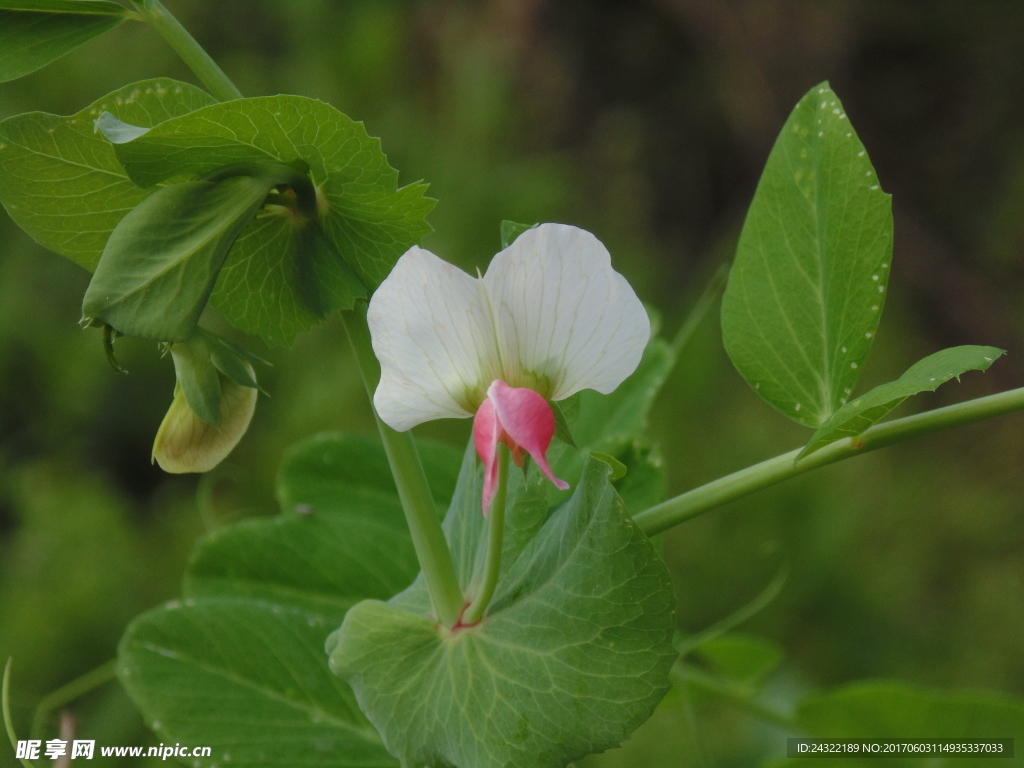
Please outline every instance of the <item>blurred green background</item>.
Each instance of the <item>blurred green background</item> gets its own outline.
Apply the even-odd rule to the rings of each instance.
[[[568,222],[597,233],[642,298],[661,309],[672,334],[716,267],[728,259],[768,151],[791,106],[818,81],[830,79],[894,199],[896,237],[890,298],[862,388],[893,378],[925,354],[956,344],[994,344],[1011,352],[987,374],[973,374],[903,408],[904,413],[1024,384],[1024,4],[985,1],[906,2],[659,0],[483,0],[479,2],[166,1],[247,95],[295,93],[322,99],[367,124],[407,182],[425,178],[438,201],[425,247],[467,268],[484,267],[498,247],[499,220]],[[18,730],[25,731],[39,697],[112,658],[125,623],[141,611],[175,595],[189,549],[204,530],[242,516],[274,514],[273,478],[284,447],[321,429],[374,430],[339,322],[330,321],[285,350],[255,349],[273,361],[251,429],[237,451],[200,487],[196,476],[167,476],[149,464],[151,442],[173,392],[173,366],[150,345],[125,339],[118,354],[132,375],[118,377],[104,360],[98,333],[76,326],[88,276],[80,267],[41,249],[0,213],[0,660],[15,656],[13,702]],[[845,462],[737,502],[669,532],[663,546],[678,587],[681,629],[699,631],[756,595],[784,563],[790,577],[779,599],[743,628],[779,643],[787,659],[769,682],[769,695],[783,707],[805,692],[868,676],[1024,694],[1024,416],[1014,415]],[[763,404],[735,373],[722,348],[715,316],[695,336],[659,402],[652,430],[661,445],[674,494],[799,445],[809,434]],[[139,24],[126,24],[31,76],[0,86],[0,118],[30,110],[70,114],[128,81],[163,75],[195,80],[159,38]],[[723,705],[708,703],[694,713],[715,765],[746,765],[780,748],[778,733]],[[106,744],[144,744],[152,740],[116,683],[78,701],[79,732]],[[692,736],[681,710],[664,711],[644,747],[604,759],[608,764],[693,765]],[[465,441],[468,422],[425,427],[422,434]],[[16,764],[4,747],[0,767]]]

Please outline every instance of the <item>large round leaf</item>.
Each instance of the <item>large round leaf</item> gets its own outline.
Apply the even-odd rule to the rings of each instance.
[[[434,202],[423,196],[427,186],[419,182],[399,189],[397,171],[390,167],[377,139],[368,136],[364,127],[325,103],[298,96],[285,95],[237,100],[213,105],[181,118],[167,121],[131,140],[114,146],[127,172],[140,186],[147,187],[184,172],[200,176],[232,163],[269,162],[306,163],[317,190],[320,224],[330,243],[362,281],[372,288],[385,278],[400,255],[430,230],[424,219]],[[295,231],[284,211],[270,211],[244,233],[230,255],[213,301],[238,328],[261,335],[270,343],[286,344],[318,319],[302,309],[298,281]]]
[[[143,190],[128,178],[108,140],[95,130],[93,122],[105,111],[132,125],[147,127],[213,103],[212,96],[193,86],[166,77],[133,83],[106,95],[71,117],[38,112],[25,113],[0,121],[0,200],[14,221],[40,244],[93,272],[110,235],[122,218],[155,190]]]
[[[648,718],[669,687],[668,672],[677,655],[672,645],[675,603],[668,572],[649,541],[629,517],[609,482],[610,466],[591,458],[572,498],[553,512],[532,538],[517,537],[517,552],[506,542],[502,559],[510,561],[484,619],[477,626],[449,631],[432,618],[422,579],[390,602],[366,601],[349,610],[341,627],[330,639],[331,667],[351,684],[361,707],[380,732],[388,748],[404,765],[470,768],[560,768],[576,758],[615,746]],[[481,474],[470,449],[445,526],[461,578],[471,594],[483,529],[480,507]],[[519,483],[510,494],[509,521],[534,517],[519,505],[543,494]]]

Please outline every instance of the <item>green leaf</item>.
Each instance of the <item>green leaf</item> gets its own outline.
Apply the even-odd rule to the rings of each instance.
[[[892,222],[890,196],[880,190],[878,178],[835,93],[823,82],[801,99],[785,124],[773,148],[746,217],[722,305],[722,329],[726,349],[741,376],[771,405],[802,424],[818,428],[850,396],[873,340],[884,303],[892,252]]]
[[[122,334],[165,341],[183,341],[193,334],[229,250],[262,205],[272,183],[266,178],[238,176],[214,183],[199,181],[168,185],[144,200],[121,220],[111,235],[83,300],[83,316],[109,324]]]
[[[259,213],[261,221],[252,225],[228,258],[228,270],[212,300],[235,325],[246,332],[261,336],[270,344],[289,345],[299,331],[307,330],[334,309],[351,310],[357,301],[366,297],[366,288],[323,233],[319,224],[311,219],[316,216],[316,193],[307,175],[309,166],[302,161],[286,164],[266,160],[261,162],[234,163],[217,169],[203,177],[203,181],[220,181],[239,176],[263,177],[276,188],[286,187],[295,193],[271,195]],[[113,143],[132,140],[146,131],[119,122],[112,126],[110,118],[104,130]],[[285,288],[278,295],[275,282]],[[251,270],[254,263],[259,267],[254,274]]]
[[[325,618],[318,613],[257,600],[226,598],[210,598],[171,604],[139,616],[128,628],[118,647],[118,678],[163,742],[210,745],[214,753],[198,765],[278,766],[292,768],[296,765],[340,767],[394,766],[372,726],[366,721],[347,686],[329,672],[324,652]]]
[[[645,510],[665,500],[667,496],[667,479],[661,450],[644,438],[624,439],[606,442],[604,447],[612,452],[615,458],[623,464],[627,470],[625,475],[614,481],[615,488],[626,507],[631,512]]]
[[[649,415],[654,402],[676,362],[676,356],[669,344],[659,337],[651,339],[644,351],[639,367],[612,393],[603,395],[592,390],[584,390],[580,395],[579,414],[572,424],[573,433],[580,445],[589,448],[597,448],[603,440],[638,437],[646,431]]]
[[[259,390],[263,394],[267,394],[251,374],[249,364],[255,362],[270,365],[266,361],[231,341],[200,327],[199,334],[206,343],[210,360],[219,372],[237,384]]]
[[[208,94],[192,85],[161,77],[131,84],[110,93],[71,117],[65,117],[39,112],[26,113],[0,121],[0,200],[14,221],[40,244],[93,272],[111,232],[122,218],[154,190],[142,190],[128,178],[108,141],[94,130],[93,122],[105,110],[124,122],[147,127],[210,104],[214,101]]]
[[[980,691],[944,691],[892,681],[870,681],[850,684],[807,699],[797,709],[795,720],[797,727],[809,736],[821,738],[1015,738],[1018,746],[1024,736],[1024,700],[1006,695]],[[862,759],[844,758],[805,758],[797,761],[779,761],[776,765],[798,765],[810,768],[837,768],[877,764],[877,758]],[[886,766],[930,766],[935,757],[888,758]],[[992,765],[989,759],[967,758],[953,761],[957,766]]]
[[[608,478],[609,483],[614,483],[626,476],[628,470],[627,466],[611,455],[596,451],[591,451],[590,454],[594,459],[604,462],[611,468],[611,472]]]
[[[293,445],[286,452],[277,481],[277,496],[283,510],[305,512],[309,510],[333,512],[350,508],[351,504],[359,502],[364,513],[374,504],[392,503],[399,518],[401,510],[389,463],[379,440],[363,438],[332,432],[324,432]],[[454,493],[461,468],[462,452],[445,443],[433,441],[419,441],[421,458],[434,499],[442,508],[446,508]]]
[[[364,127],[323,102],[297,96],[286,95],[238,100],[210,106],[191,114],[164,122],[133,141],[114,147],[128,173],[140,186],[147,187],[179,173],[205,174],[230,163],[301,160],[308,164],[318,195],[320,222],[327,237],[360,279],[369,286],[377,286],[387,275],[400,255],[431,230],[424,220],[434,203],[423,195],[427,185],[418,183],[398,189],[398,172],[389,166],[377,139],[369,137]],[[275,229],[244,250],[250,272],[267,271],[255,247],[263,242],[268,249],[279,233]],[[273,285],[283,291],[280,278],[272,274]]]
[[[252,363],[256,363],[268,366],[272,365],[270,362],[242,346],[226,338],[200,327],[198,330],[204,336],[211,347],[221,347],[231,352],[240,358]]]
[[[603,395],[592,390],[586,390],[559,404],[578,449],[555,445],[549,453],[549,459],[556,476],[566,480],[573,488],[582,473],[585,453],[593,451],[603,453],[621,462],[628,470],[614,485],[631,513],[641,511],[663,500],[667,491],[667,481],[660,452],[644,438],[650,410],[676,360],[676,353],[664,340],[656,337],[648,343],[638,368],[612,393]],[[544,488],[552,505],[568,497],[568,493],[559,491],[549,484]]]
[[[298,291],[307,311],[319,319],[336,309],[341,310],[352,309],[358,300],[366,298],[366,288],[323,233],[319,225],[311,222],[298,235],[296,246],[296,280]]]
[[[276,486],[284,514],[272,518],[252,519],[215,531],[200,542],[187,571],[184,600],[144,614],[132,623],[119,646],[119,675],[127,691],[164,742],[211,745],[215,753],[199,764],[292,768],[296,766],[396,766],[356,704],[351,689],[329,671],[323,643],[353,603],[369,598],[386,599],[410,583],[419,569],[384,451],[379,441],[325,432],[288,449]],[[458,473],[460,452],[442,444],[428,444],[421,454],[438,501],[452,495]]]
[[[783,658],[783,653],[777,644],[763,638],[743,633],[732,632],[707,640],[696,649],[696,654],[704,659],[718,672],[739,683],[748,684],[756,682],[779,666]]]
[[[68,53],[91,39],[117,26],[130,17],[129,11],[119,4],[102,0],[0,0],[0,82],[16,79],[37,70]]]
[[[194,554],[186,578],[185,594],[191,597],[219,596],[246,597],[317,612],[336,627],[351,604],[367,598],[387,599],[412,583],[419,569],[387,460],[379,440],[324,432],[292,446],[287,450],[277,481],[277,494],[284,514],[268,519],[248,520],[207,535]],[[446,444],[430,443],[421,452],[438,503],[451,498],[460,462],[459,453]]]
[[[294,226],[294,214],[285,208],[268,204],[236,242],[228,256],[211,298],[211,304],[220,311],[233,326],[246,333],[259,336],[270,346],[290,346],[298,334],[318,324],[327,310],[351,308],[356,300],[366,295],[366,288],[333,248],[324,248],[321,241],[314,241],[309,249],[305,239],[312,226],[304,230]]]
[[[548,401],[555,419],[555,436],[564,443],[574,448],[578,447],[573,437],[566,412],[558,402],[552,401]],[[574,405],[574,409],[578,411],[578,397],[572,397]]]
[[[976,691],[954,692],[890,681],[873,681],[850,684],[805,700],[797,709],[796,720],[805,729],[818,736],[883,738],[913,735],[918,738],[959,736],[970,737],[998,736],[1019,738],[1024,737],[1024,702],[1020,698],[989,692]]]
[[[523,233],[537,226],[537,223],[531,224],[524,224],[508,220],[502,220],[500,226],[501,247],[503,250],[507,248]]]
[[[649,720],[644,723],[621,747],[587,758],[574,764],[575,768],[692,768],[698,766],[705,768],[710,764],[702,761],[703,753],[699,744],[694,743],[695,737],[699,738],[704,731],[702,722],[697,723],[700,731],[688,726],[687,713],[683,708],[683,697],[678,694],[678,689],[674,689],[666,697]]]
[[[608,481],[609,466],[591,459],[571,500],[555,510],[504,575],[482,623],[450,633],[427,614],[421,581],[389,603],[372,600],[354,606],[329,642],[332,668],[351,683],[362,709],[379,729],[390,751],[406,765],[449,766],[485,768],[489,766],[560,767],[577,758],[615,745],[647,718],[668,689],[668,672],[676,656],[670,641],[674,623],[674,599],[667,570],[648,540],[631,521]],[[446,526],[455,554],[479,550],[479,468],[467,460]],[[461,496],[472,497],[476,503],[459,504]]]
[[[193,556],[186,579],[186,594],[192,597],[237,597],[294,607],[321,615],[331,628],[335,628],[352,605],[366,598],[387,599],[410,584],[420,569],[396,499],[388,499],[375,505],[355,502],[336,512],[312,510],[305,514],[287,513],[268,520],[247,520],[209,535],[203,540]]]
[[[926,391],[934,391],[942,384],[970,370],[986,371],[1005,351],[994,347],[968,345],[946,349],[926,357],[907,370],[899,379],[879,386],[841,407],[816,431],[807,445],[797,457],[797,461],[823,447],[845,437],[855,437],[876,423],[910,396]]]
[[[220,402],[221,394],[220,379],[217,368],[212,364],[209,346],[200,335],[186,342],[176,343],[171,346],[171,353],[175,369],[177,382],[190,409],[209,426],[220,427]]]

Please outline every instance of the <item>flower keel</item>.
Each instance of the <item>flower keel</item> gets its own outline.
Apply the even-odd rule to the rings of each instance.
[[[488,388],[487,397],[478,410],[474,420],[473,435],[475,448],[485,467],[485,474],[482,501],[483,511],[486,517],[493,498],[498,477],[498,444],[502,443],[509,447],[516,466],[523,467],[526,453],[534,459],[542,473],[561,491],[569,488],[568,483],[554,476],[547,459],[546,454],[555,432],[555,418],[550,406],[542,396],[531,389],[512,387],[500,380],[494,380]]]

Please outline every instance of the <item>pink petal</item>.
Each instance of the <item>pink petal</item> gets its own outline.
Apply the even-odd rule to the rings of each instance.
[[[547,461],[546,454],[555,432],[555,420],[553,412],[544,397],[531,389],[511,387],[501,380],[495,380],[488,389],[488,397],[484,404],[493,403],[493,412],[500,427],[515,444],[529,453],[545,476],[557,487],[562,490],[568,489],[568,483],[555,477]],[[484,410],[482,406],[477,416]],[[485,498],[487,485],[485,479]],[[478,454],[480,449],[477,442]],[[474,437],[476,432],[474,424]]]
[[[473,436],[475,448],[483,463],[485,470],[482,500],[483,513],[486,517],[494,494],[498,476],[498,453],[497,448],[501,432],[501,426],[495,414],[493,403],[489,398],[484,400],[474,417],[473,430]]]

